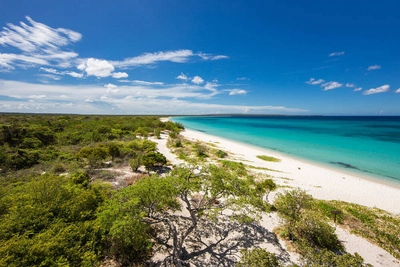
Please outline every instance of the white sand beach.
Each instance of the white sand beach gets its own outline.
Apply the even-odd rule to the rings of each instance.
[[[229,155],[229,159],[240,161],[248,165],[276,170],[277,171],[262,171],[272,177],[276,183],[285,187],[276,191],[279,192],[292,188],[299,188],[305,190],[315,198],[327,200],[340,200],[359,204],[370,207],[376,207],[385,210],[394,214],[400,214],[400,189],[392,186],[370,180],[323,166],[297,159],[272,151],[255,147],[199,132],[191,130],[185,130],[180,134],[189,140],[198,141],[212,144],[222,150],[226,151]],[[337,234],[342,241],[348,252],[360,254],[366,261],[374,266],[400,266],[400,262],[384,250],[360,237],[354,235],[343,229],[337,227]],[[157,141],[160,152],[164,153],[170,162],[177,164],[181,163],[175,155],[171,154],[166,146],[166,135],[161,140]],[[270,231],[282,222],[277,216],[264,216],[262,224]],[[268,162],[257,158],[257,155],[265,155],[274,157],[280,159],[280,162]],[[296,261],[296,255],[290,252],[292,260]],[[270,194],[270,199],[272,202],[276,192]],[[269,248],[267,242],[263,247]]]

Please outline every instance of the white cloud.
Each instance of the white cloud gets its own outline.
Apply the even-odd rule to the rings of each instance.
[[[90,58],[83,62],[77,67],[79,70],[85,71],[88,76],[105,77],[107,77],[111,75],[114,70],[114,66],[106,60],[102,60],[93,58]]]
[[[362,87],[357,87],[359,88],[355,88],[353,91],[355,92],[363,90],[362,89]]]
[[[61,78],[60,76],[51,74],[39,74],[39,76],[47,78],[53,80],[60,80]]]
[[[71,71],[64,72],[66,73],[64,74],[69,75],[76,78],[82,78],[84,75],[83,74]]]
[[[20,21],[21,27],[10,23],[6,25],[9,27],[4,27],[2,32],[0,32],[0,44],[4,46],[12,46],[25,52],[35,52],[42,48],[53,50],[57,50],[61,46],[65,46],[73,42],[79,41],[82,37],[80,33],[70,30],[61,28],[55,29],[41,23],[36,22],[28,16],[25,18],[30,22],[31,26]]]
[[[350,83],[346,83],[346,85],[345,86],[349,88],[353,88],[357,85]]]
[[[196,76],[190,81],[193,83],[197,84],[198,85],[203,83],[204,81],[200,76]]]
[[[136,84],[145,85],[162,85],[165,83],[161,82],[152,82],[137,80],[133,80],[132,82]]]
[[[112,74],[112,77],[118,79],[123,78],[127,78],[129,75],[127,73],[123,72],[116,72]]]
[[[249,78],[245,77],[240,77],[235,80],[243,81],[246,80],[251,80]]]
[[[0,106],[9,105],[8,112],[17,112],[19,105],[37,112],[92,114],[190,114],[247,113],[303,113],[308,111],[302,109],[282,106],[271,106],[267,105],[261,106],[213,104],[202,102],[202,100],[211,98],[220,92],[210,83],[204,86],[181,84],[166,85],[153,87],[140,85],[134,86],[120,86],[116,87],[112,84],[107,84],[102,86],[94,85],[71,86],[44,84],[36,84],[12,81],[8,81],[0,80],[0,94],[5,95],[3,92],[11,92],[21,97],[10,100],[0,100]],[[35,103],[29,103],[28,98],[32,93],[30,92],[35,92],[36,96],[45,94],[46,98],[35,98]],[[112,94],[105,95],[105,90],[111,88],[111,90],[119,89],[119,91]],[[36,107],[43,107],[47,110],[37,110]],[[66,98],[61,95],[68,96],[68,103],[65,102]]]
[[[83,74],[71,71],[59,71],[53,68],[50,68],[40,67],[40,70],[50,73],[58,75],[68,75],[77,78],[82,78],[84,76]],[[44,76],[43,74],[42,76]]]
[[[228,56],[224,55],[217,55],[215,56],[210,54],[202,53],[198,53],[197,55],[201,57],[204,60],[214,60],[225,59],[229,58]]]
[[[343,51],[339,52],[334,52],[330,54],[329,53],[329,57],[338,56],[344,55],[346,53]]]
[[[61,28],[52,28],[44,24],[36,22],[28,16],[26,18],[30,24],[30,25],[20,21],[20,26],[9,23],[0,33],[0,45],[7,47],[13,47],[21,51],[21,54],[8,54],[4,53],[0,55],[0,65],[4,68],[12,69],[16,66],[31,67],[31,65],[57,65],[64,66],[71,65],[68,61],[78,56],[77,53],[69,51],[62,51],[61,48],[75,42],[79,41],[82,36],[80,33],[67,29]]]
[[[400,88],[396,90],[395,93],[400,93]]]
[[[175,78],[178,79],[186,81],[189,79],[187,75],[186,77],[186,75],[182,73]]]
[[[126,67],[142,65],[147,65],[152,64],[163,61],[168,61],[178,63],[183,63],[188,61],[190,57],[194,55],[191,50],[179,50],[175,51],[162,52],[150,53],[145,53],[139,56],[135,57],[127,58],[122,61],[113,61],[112,64],[117,67],[121,68]]]
[[[381,93],[389,91],[390,87],[389,85],[384,85],[376,88],[372,88],[363,92],[363,95],[369,95],[374,94]]]
[[[204,87],[206,90],[216,92],[218,87],[220,86],[216,83],[218,82],[207,82]]]
[[[341,83],[330,81],[332,82],[328,82],[320,85],[322,86],[320,87],[323,87],[323,91],[324,89],[325,91],[334,89],[342,87],[342,84]]]
[[[373,70],[379,69],[382,67],[379,65],[371,65],[373,66],[369,66],[367,69],[368,71]]]
[[[46,98],[46,95],[30,95],[29,98],[36,99],[41,99]]]
[[[224,59],[230,58],[228,56],[224,55],[219,55],[211,57],[211,60],[215,60]]]
[[[247,94],[247,91],[240,89],[231,89],[233,90],[228,90],[230,91],[229,95],[243,95]]]
[[[315,80],[317,79],[311,78],[310,79],[310,80],[306,82],[307,84],[316,85],[320,84],[326,81],[322,79]]]

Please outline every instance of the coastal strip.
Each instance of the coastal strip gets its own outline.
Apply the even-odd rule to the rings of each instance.
[[[235,160],[243,162],[245,164],[267,169],[278,170],[279,172],[264,170],[264,172],[274,178],[275,182],[285,187],[294,188],[300,188],[306,191],[314,197],[318,199],[329,200],[339,200],[358,204],[370,207],[374,207],[385,210],[394,214],[400,214],[400,208],[397,203],[400,203],[400,188],[391,185],[373,181],[367,178],[347,173],[331,168],[284,155],[272,150],[256,147],[197,131],[186,129],[180,134],[189,140],[196,140],[213,144],[232,155]],[[256,156],[265,155],[280,159],[279,162],[264,161]]]

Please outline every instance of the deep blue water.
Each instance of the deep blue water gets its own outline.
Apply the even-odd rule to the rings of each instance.
[[[176,117],[171,120],[184,124],[185,128],[201,131],[214,135],[260,147],[271,149],[290,155],[305,159],[360,173],[400,184],[400,117],[334,117],[316,116],[312,117],[288,116],[227,116],[223,117]]]

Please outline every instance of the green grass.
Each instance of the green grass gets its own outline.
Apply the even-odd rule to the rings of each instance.
[[[328,201],[316,200],[313,207],[324,216],[331,218],[333,217],[331,210],[337,210],[341,211],[337,218],[338,223],[348,226],[352,232],[365,238],[371,242],[381,247],[398,259],[400,259],[400,217],[379,209],[366,207],[356,204],[339,201]]]
[[[278,162],[282,161],[280,159],[269,156],[263,155],[257,155],[257,159],[258,158],[265,161],[274,162]]]

